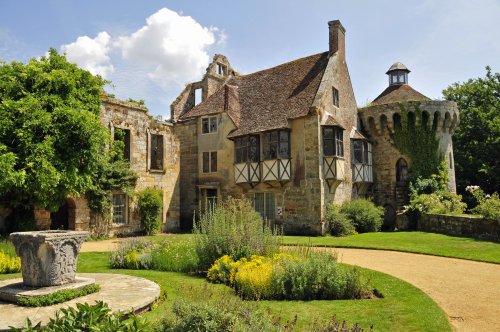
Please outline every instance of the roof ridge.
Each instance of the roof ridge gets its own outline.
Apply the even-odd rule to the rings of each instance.
[[[235,77],[240,77],[242,78],[247,77],[264,72],[273,70],[301,61],[317,56],[319,56],[330,52],[326,51],[322,52],[303,57],[293,60],[271,67],[247,74],[241,74]]]

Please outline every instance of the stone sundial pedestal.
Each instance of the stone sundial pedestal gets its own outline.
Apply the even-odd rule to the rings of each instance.
[[[62,231],[54,230],[52,231],[41,231],[12,233],[10,237],[15,247],[17,255],[21,258],[22,273],[24,285],[34,287],[41,287],[56,286],[74,282],[75,278],[77,263],[77,258],[81,245],[87,238],[90,233],[82,231]]]

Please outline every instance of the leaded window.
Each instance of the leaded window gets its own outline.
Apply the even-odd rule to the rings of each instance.
[[[275,219],[275,197],[274,193],[270,192],[265,192],[263,193],[258,193],[250,194],[250,200],[252,201],[254,209],[259,213],[264,220],[271,221]]]
[[[127,196],[123,193],[118,193],[120,194],[114,194],[112,195],[113,207],[113,223],[122,224],[126,223],[127,214],[126,207],[126,200]]]
[[[216,151],[213,151],[209,152],[203,152],[202,155],[202,172],[205,173],[217,172],[217,153]]]
[[[260,137],[256,135],[250,135],[248,136],[244,136],[235,138],[234,142],[235,146],[235,163],[254,162],[260,162]]]
[[[362,140],[354,140],[353,143],[353,162],[356,163],[365,164],[369,164],[369,149],[368,145],[371,144],[366,141]]]
[[[339,91],[334,87],[332,87],[332,102],[334,106],[339,107]]]
[[[274,131],[264,133],[263,138],[264,139],[263,146],[263,154],[265,160],[276,159],[286,159],[290,158],[290,130],[276,130]]]
[[[343,135],[343,129],[339,127],[335,126],[323,126],[323,156],[333,156],[342,157],[344,156]]]

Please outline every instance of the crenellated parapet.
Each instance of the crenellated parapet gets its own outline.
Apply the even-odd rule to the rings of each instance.
[[[429,101],[412,101],[384,104],[380,104],[364,107],[359,109],[359,116],[365,130],[369,136],[382,136],[394,133],[396,126],[425,126],[436,131],[437,134],[442,133],[453,134],[459,123],[459,111],[456,103],[452,101],[431,100]]]

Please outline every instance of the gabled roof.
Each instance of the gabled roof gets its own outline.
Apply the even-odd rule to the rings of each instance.
[[[384,90],[370,105],[376,105],[392,103],[396,102],[417,101],[423,101],[431,99],[417,91],[407,84],[401,84],[397,85],[391,85]]]
[[[232,77],[224,86],[208,98],[182,115],[179,119],[181,121],[200,116],[219,113],[227,111],[237,128],[230,136],[232,137],[281,128],[286,128],[289,120],[307,115],[316,94],[328,62],[328,51],[303,58],[252,74]]]

